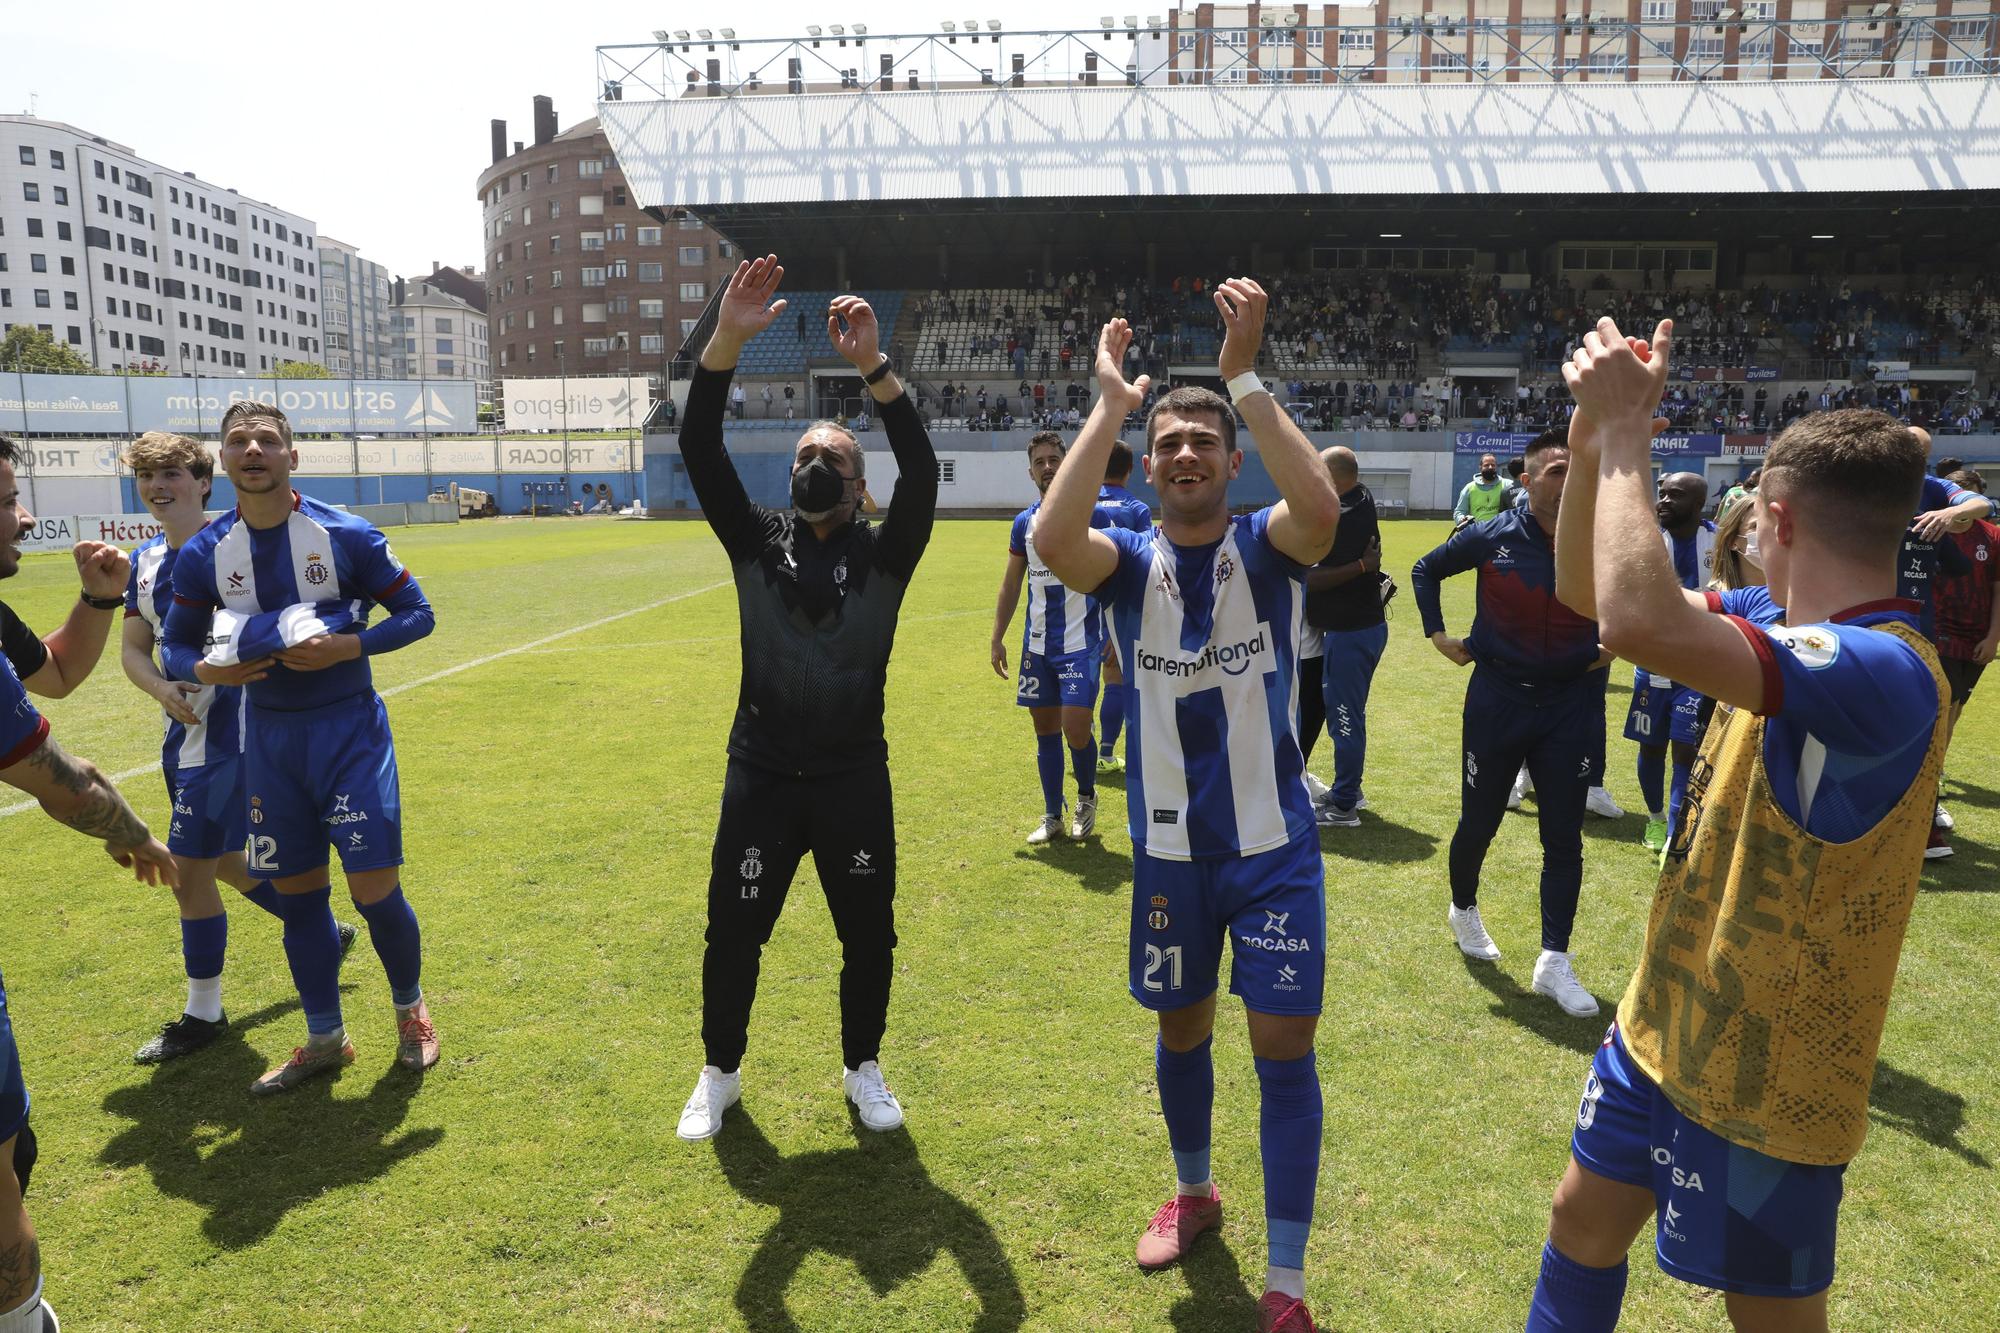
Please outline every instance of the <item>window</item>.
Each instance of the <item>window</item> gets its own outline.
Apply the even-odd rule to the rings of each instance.
[[[564,284],[564,271],[560,269],[556,269],[551,271],[549,275],[549,284],[552,289],[561,288]]]
[[[643,319],[659,320],[665,316],[665,304],[663,300],[653,299],[640,299],[639,304],[639,316]]]
[[[79,309],[77,296],[73,291],[66,291],[64,294],[64,308],[70,310],[75,310]]]
[[[678,250],[678,262],[684,266],[698,266],[704,263],[706,255],[705,247],[699,246],[680,246]]]
[[[550,200],[547,205],[547,215],[550,220],[555,220],[561,218],[561,205],[560,201],[554,200]]]
[[[562,239],[560,235],[553,235],[548,238],[548,251],[551,256],[555,255],[559,253]]]
[[[48,271],[47,258],[45,254],[35,253],[30,255],[31,271],[44,274]]]
[[[613,190],[612,204],[617,207],[624,207],[628,204],[626,189],[624,185],[614,185]]]
[[[578,164],[578,173],[580,177],[588,178],[593,177],[601,177],[604,172],[604,163],[601,158],[581,160]]]
[[[34,289],[34,303],[37,308],[50,308],[51,304],[50,293],[48,289]]]
[[[602,216],[604,211],[604,200],[601,195],[592,194],[582,196],[579,200],[579,216]]]
[[[677,228],[681,230],[701,230],[704,224],[698,217],[690,214],[681,214],[676,221]]]
[[[559,164],[555,163],[547,164],[545,175],[545,183],[554,183],[558,181],[559,177]]]
[[[664,265],[659,263],[647,263],[643,262],[638,265],[638,279],[642,282],[662,282],[664,278]]]
[[[40,202],[40,196],[39,185],[34,182],[23,182],[23,189],[24,199],[28,202]]]
[[[586,287],[601,287],[605,285],[605,269],[601,267],[587,267],[582,268],[582,285]]]
[[[663,228],[656,226],[639,226],[636,231],[636,241],[639,246],[659,246],[662,242]]]
[[[641,354],[662,354],[665,350],[663,336],[658,334],[641,334],[639,340]]]
[[[30,166],[37,165],[36,152],[34,147],[23,145],[18,148],[20,164]]]
[[[453,339],[440,338],[436,340],[436,353],[441,356],[454,354]]]
[[[623,280],[629,276],[627,260],[618,259],[611,261],[609,268],[609,277]]]
[[[682,302],[697,303],[705,300],[705,284],[700,282],[686,282],[679,285],[679,298]]]
[[[582,323],[604,323],[606,319],[606,305],[602,303],[596,303],[586,302],[582,307]]]
[[[1375,32],[1371,29],[1346,29],[1339,33],[1339,47],[1343,50],[1373,50],[1375,45]]]
[[[583,251],[588,252],[602,251],[605,247],[605,233],[601,231],[580,233],[580,246]]]
[[[32,237],[40,237],[44,236],[43,221],[38,218],[29,218],[27,222],[27,236]]]
[[[448,318],[434,318],[434,332],[442,334],[452,332],[452,321]]]
[[[585,356],[603,356],[607,354],[609,349],[609,340],[602,338],[587,338],[582,341]]]
[[[64,256],[59,259],[61,273],[67,276],[75,276],[75,261],[73,257]]]
[[[52,186],[52,193],[53,203],[57,205],[66,206],[68,202],[68,193],[66,188],[62,186]],[[139,220],[138,215],[138,210],[134,209],[135,220]]]
[[[1643,0],[1641,11],[1641,21],[1645,24],[1658,24],[1675,22],[1675,0]]]

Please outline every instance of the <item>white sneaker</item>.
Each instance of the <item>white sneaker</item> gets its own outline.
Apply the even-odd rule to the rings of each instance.
[[[1539,956],[1533,972],[1532,986],[1536,992],[1550,997],[1568,1014],[1578,1017],[1590,1017],[1600,1013],[1597,1001],[1575,976],[1569,954],[1544,950]]]
[[[1621,819],[1625,812],[1616,803],[1606,788],[1599,786],[1589,788],[1585,807],[1589,813],[1608,819]]]
[[[1309,770],[1304,772],[1303,779],[1313,803],[1323,803],[1330,794],[1330,787]]]
[[[1369,800],[1364,796],[1357,798],[1352,808],[1356,810],[1366,810],[1371,808]]]
[[[1061,815],[1045,815],[1034,829],[1027,835],[1026,842],[1032,846],[1045,845],[1063,836],[1064,826]]]
[[[886,1087],[877,1061],[864,1061],[859,1069],[845,1070],[843,1083],[847,1099],[856,1106],[860,1119],[867,1128],[879,1132],[892,1130],[904,1125],[904,1113],[897,1099]]]
[[[681,1114],[677,1132],[679,1139],[692,1142],[705,1140],[714,1136],[721,1128],[723,1115],[727,1108],[741,1099],[741,1070],[726,1074],[711,1066],[704,1066],[696,1086]]]
[[[1516,776],[1506,804],[1506,809],[1511,811],[1520,809],[1526,794],[1533,788],[1525,765]]]
[[[1466,956],[1482,961],[1497,961],[1501,956],[1500,951],[1484,927],[1476,905],[1462,910],[1454,906],[1448,911],[1448,922],[1454,934],[1458,946]]]
[[[1934,816],[1934,826],[1948,832],[1955,828],[1955,819],[1940,802],[1936,806]]]
[[[1082,839],[1089,836],[1094,830],[1097,807],[1096,796],[1079,797],[1073,820],[1070,827],[1070,836],[1074,839]]]

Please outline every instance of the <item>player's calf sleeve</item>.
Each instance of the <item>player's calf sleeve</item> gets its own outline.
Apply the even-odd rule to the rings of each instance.
[[[1076,782],[1080,799],[1094,797],[1097,748],[1094,741],[1087,741],[1083,748],[1070,748],[1071,770]]]
[[[1627,1282],[1628,1266],[1624,1260],[1612,1268],[1594,1268],[1583,1265],[1562,1254],[1553,1244],[1545,1241],[1540,1272],[1526,1325],[1526,1333],[1610,1333],[1617,1325]]]
[[[325,886],[306,893],[280,895],[284,922],[283,946],[312,1036],[330,1036],[343,1028],[338,982],[340,947],[337,926],[330,904],[331,888]]]
[[[1045,813],[1051,816],[1059,816],[1063,808],[1063,741],[1059,732],[1037,737],[1037,764],[1045,806]]]
[[[1156,1079],[1179,1183],[1189,1186],[1201,1185],[1211,1180],[1211,1126],[1214,1095],[1213,1036],[1186,1052],[1173,1052],[1156,1040]]]
[[[241,894],[242,899],[282,920],[284,916],[280,902],[281,896],[269,880],[262,880],[255,883],[251,889]]]
[[[1664,809],[1664,794],[1666,763],[1665,750],[1641,746],[1638,757],[1637,775],[1648,815],[1658,813]]]
[[[1126,713],[1125,686],[1121,683],[1103,685],[1103,696],[1100,703],[1100,725],[1102,750],[1107,753],[1114,751],[1122,729]]]
[[[186,975],[191,979],[201,980],[217,977],[223,969],[226,950],[227,928],[227,913],[219,913],[210,917],[181,920],[181,936]]]
[[[399,1008],[409,1008],[421,1001],[421,937],[418,921],[399,885],[386,897],[372,904],[355,904],[369,927],[371,941],[383,965],[390,983],[393,1003]]]
[[[1678,830],[1692,765],[1677,763],[1672,764],[1667,807],[1669,837],[1673,836]]]
[[[1255,1065],[1261,1088],[1260,1143],[1264,1177],[1270,1265],[1275,1268],[1303,1270],[1318,1178],[1323,1118],[1323,1104],[1314,1051],[1294,1060],[1256,1058]]]

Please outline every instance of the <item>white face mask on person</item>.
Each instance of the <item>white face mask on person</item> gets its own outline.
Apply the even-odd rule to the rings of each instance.
[[[1742,556],[1746,559],[1761,566],[1761,560],[1758,534],[1754,528],[1745,534]]]

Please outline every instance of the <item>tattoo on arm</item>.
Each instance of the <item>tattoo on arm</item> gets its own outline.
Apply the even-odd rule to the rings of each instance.
[[[0,1308],[11,1310],[23,1304],[34,1290],[36,1280],[40,1272],[39,1245],[36,1239],[30,1238],[0,1249]]]
[[[78,831],[117,847],[129,847],[145,842],[150,835],[147,827],[106,777],[93,766],[68,754],[51,736],[24,761],[31,766],[44,768],[57,786],[77,798],[64,809],[52,808],[46,798],[42,803],[52,817]]]

